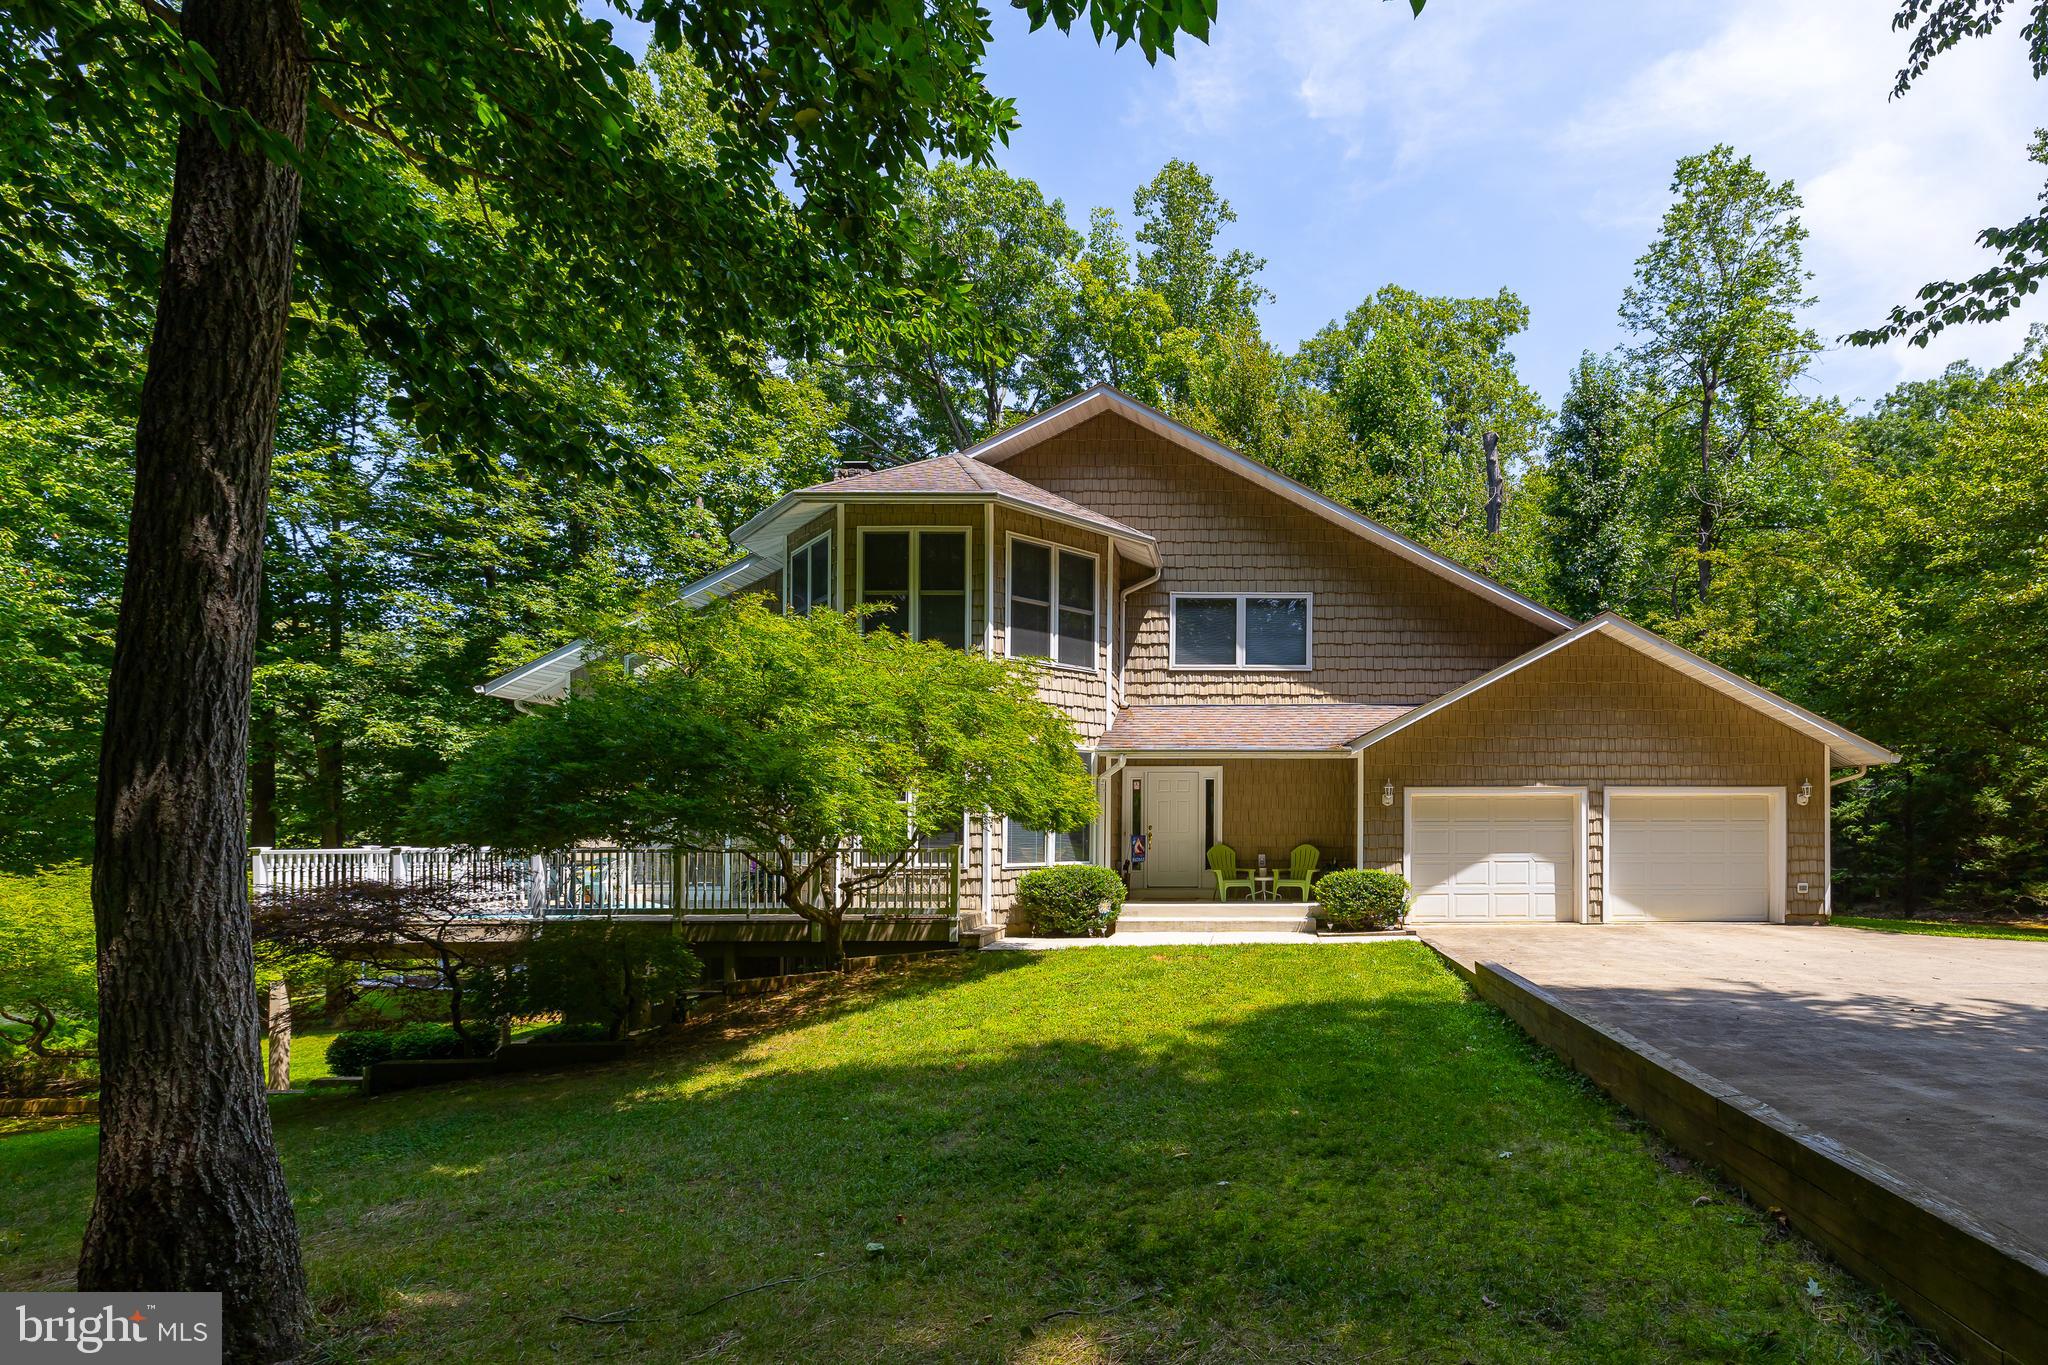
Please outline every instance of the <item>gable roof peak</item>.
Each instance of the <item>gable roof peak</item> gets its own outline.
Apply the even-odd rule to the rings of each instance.
[[[996,465],[1045,440],[1100,415],[1114,413],[1254,483],[1515,614],[1558,634],[1577,628],[1577,621],[1450,559],[1310,487],[1228,447],[1192,427],[1106,383],[1098,383],[960,452],[963,458]]]

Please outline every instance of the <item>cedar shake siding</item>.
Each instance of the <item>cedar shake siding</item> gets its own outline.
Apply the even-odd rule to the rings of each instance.
[[[1134,594],[1117,632],[1127,705],[1330,701],[1414,706],[1431,700],[1551,639],[1557,632],[1530,622],[1123,418],[1105,413],[1022,450],[1002,462],[1005,470],[1156,537],[1162,565],[1160,581]],[[1313,593],[1311,671],[1175,672],[1169,668],[1169,597],[1170,593]]]
[[[1537,784],[1588,788],[1585,900],[1589,919],[1600,919],[1603,866],[1602,794],[1606,787],[1772,787],[1785,789],[1786,856],[1784,898],[1788,918],[1816,917],[1825,907],[1828,757],[1824,745],[1614,640],[1596,636],[1531,664],[1364,751],[1366,863],[1395,871],[1402,870],[1406,789],[1413,787],[1486,787]],[[1791,799],[1802,781],[1813,782],[1813,797],[1804,808]],[[1391,779],[1397,796],[1392,807],[1381,806],[1376,793]],[[1794,889],[1801,879],[1810,887],[1803,897]]]

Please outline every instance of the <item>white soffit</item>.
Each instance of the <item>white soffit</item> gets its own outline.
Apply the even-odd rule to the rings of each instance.
[[[518,666],[474,689],[478,693],[517,702],[542,702],[558,700],[567,693],[573,673],[583,664],[590,641],[578,640]]]

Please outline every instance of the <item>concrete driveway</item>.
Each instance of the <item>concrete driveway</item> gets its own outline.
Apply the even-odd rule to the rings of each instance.
[[[2048,944],[1896,934],[1843,928],[1731,925],[1425,927],[1420,936],[1456,960],[1502,965],[1552,992],[1574,1011],[1627,1031],[1937,1192],[2042,1254],[2048,1252]]]

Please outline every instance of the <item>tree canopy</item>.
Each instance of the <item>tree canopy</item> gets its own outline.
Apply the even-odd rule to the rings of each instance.
[[[1096,800],[1069,718],[1040,698],[1024,666],[861,626],[857,617],[821,610],[785,617],[747,595],[698,613],[673,613],[621,640],[584,695],[520,718],[480,740],[444,775],[424,785],[418,819],[426,836],[505,849],[548,850],[594,839],[712,851],[734,842],[773,868],[787,908],[822,926],[836,954],[844,913],[870,874],[835,873],[851,840],[860,842],[867,863],[891,871],[921,835],[958,834],[967,815],[986,811],[1046,830],[1070,830],[1095,818]]]

